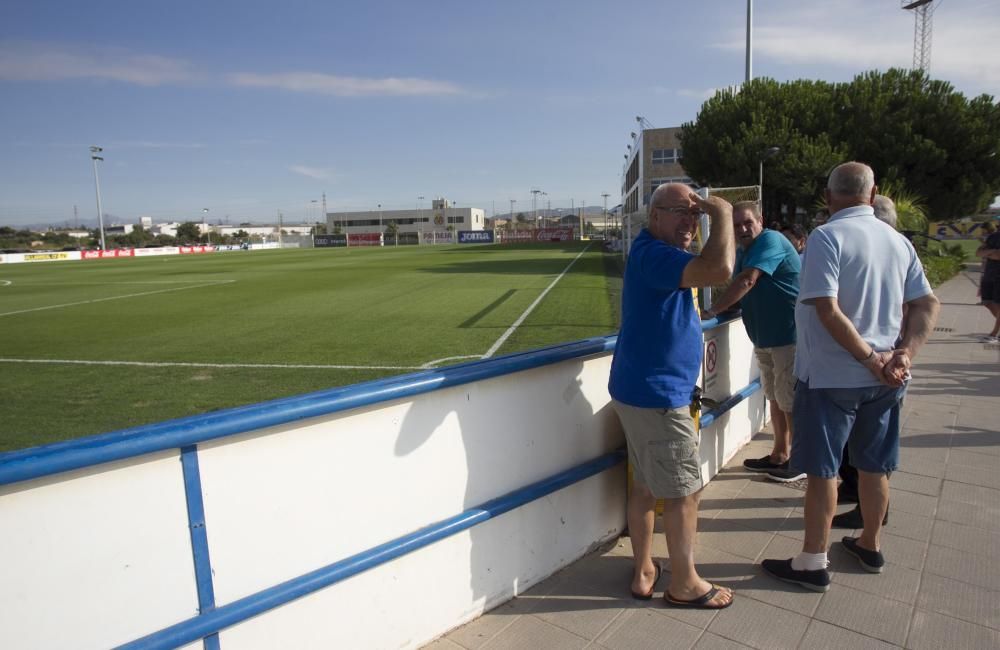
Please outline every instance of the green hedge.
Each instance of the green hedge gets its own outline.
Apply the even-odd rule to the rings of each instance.
[[[932,287],[937,286],[959,273],[968,256],[967,252],[959,244],[950,244],[930,240],[921,243],[917,248],[925,273]]]

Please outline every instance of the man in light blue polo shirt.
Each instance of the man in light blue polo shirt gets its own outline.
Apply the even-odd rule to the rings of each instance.
[[[758,361],[764,393],[769,402],[774,438],[772,452],[761,458],[746,459],[743,463],[745,469],[755,472],[767,472],[767,477],[780,482],[789,482],[805,478],[805,474],[788,466],[793,432],[794,366],[796,334],[794,313],[799,291],[800,258],[792,244],[777,231],[764,228],[763,219],[756,202],[744,201],[733,205],[734,232],[739,245],[732,283],[702,316],[710,319],[740,301],[743,322]]]
[[[764,559],[762,569],[774,577],[817,591],[827,591],[830,581],[827,563],[828,536],[836,504],[836,478],[844,445],[849,445],[852,462],[859,471],[859,488],[864,527],[860,538],[843,537],[844,550],[856,557],[864,570],[879,574],[885,564],[880,545],[881,526],[888,500],[888,473],[898,468],[899,432],[891,417],[908,378],[910,363],[933,329],[939,308],[912,245],[889,226],[875,218],[872,206],[877,191],[871,167],[851,161],[833,169],[824,195],[832,217],[809,236],[800,282],[800,295],[796,310],[797,341],[795,371],[797,378],[794,409],[796,435],[793,440],[791,464],[809,475],[805,503],[805,533],[802,553],[788,560]],[[904,303],[908,307],[905,327],[900,335]]]

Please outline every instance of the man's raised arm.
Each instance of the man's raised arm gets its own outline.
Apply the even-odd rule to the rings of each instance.
[[[730,278],[735,262],[735,240],[732,219],[732,205],[720,197],[714,196],[704,199],[692,191],[691,198],[701,210],[709,215],[711,227],[708,239],[705,243],[700,254],[688,263],[683,272],[681,285],[685,287],[700,287],[723,283]]]

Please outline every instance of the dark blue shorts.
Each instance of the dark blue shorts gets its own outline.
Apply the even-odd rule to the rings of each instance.
[[[798,381],[796,385],[793,414],[794,431],[790,463],[791,467],[808,475],[829,478],[837,476],[845,445],[847,445],[852,465],[862,471],[872,473],[887,473],[897,469],[899,454],[899,422],[900,400],[905,391],[905,386],[896,388],[882,385],[858,388],[829,388],[811,389],[807,382]]]

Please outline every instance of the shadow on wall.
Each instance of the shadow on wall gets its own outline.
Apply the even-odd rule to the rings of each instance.
[[[460,510],[468,509],[624,445],[624,437],[610,403],[596,410],[582,389],[581,374],[584,366],[581,362],[573,365],[566,373],[569,378],[558,392],[537,390],[526,394],[524,382],[541,382],[541,373],[513,378],[509,384],[469,385],[460,387],[464,398],[456,410],[453,399],[428,399],[415,402],[400,424],[400,433],[394,449],[396,456],[405,456],[419,451],[427,445],[438,445],[441,437],[456,438],[464,450],[465,467],[435,467],[428,480],[465,484]],[[524,585],[536,582],[546,576],[529,574],[526,568],[538,564],[534,556],[541,551],[528,545],[531,535],[495,535],[482,524],[469,529],[471,601],[488,607],[524,590]],[[501,418],[495,410],[497,404],[507,404]],[[498,558],[509,557],[516,548],[516,558],[500,562]],[[561,516],[562,523],[571,529],[573,525]],[[566,409],[572,412],[571,419],[565,416]],[[502,516],[516,517],[516,511]],[[557,525],[551,534],[559,536]]]

